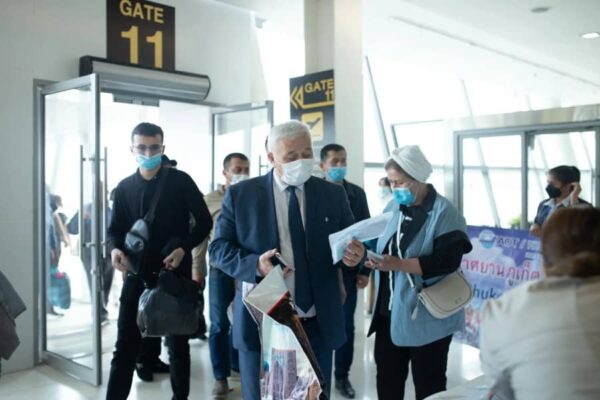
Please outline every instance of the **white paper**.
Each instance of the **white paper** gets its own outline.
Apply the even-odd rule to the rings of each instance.
[[[330,235],[329,236],[329,241],[332,253],[333,262],[335,263],[339,262],[343,257],[344,252],[350,241],[354,239],[362,242],[377,238],[382,234],[393,217],[393,212],[387,212],[363,221],[358,222],[343,230]]]

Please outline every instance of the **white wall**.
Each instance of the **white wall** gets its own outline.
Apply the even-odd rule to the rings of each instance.
[[[0,158],[0,179],[3,191],[0,201],[0,268],[12,282],[27,304],[28,309],[17,321],[18,333],[22,343],[11,359],[3,364],[3,371],[7,372],[31,367],[34,363],[34,278],[36,269],[34,265],[34,115],[33,79],[62,80],[78,76],[78,58],[84,55],[106,57],[106,3],[100,0],[0,0],[0,141],[3,152]],[[176,6],[176,69],[209,75],[212,81],[212,90],[208,100],[228,104],[264,100],[265,88],[251,13],[216,2],[197,0],[164,0],[160,2]]]

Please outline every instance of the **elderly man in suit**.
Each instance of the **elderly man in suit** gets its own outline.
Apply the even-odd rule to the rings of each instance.
[[[341,263],[333,264],[327,236],[341,230],[355,222],[343,187],[311,176],[314,163],[310,131],[307,126],[297,121],[290,121],[274,127],[268,137],[268,157],[273,166],[270,174],[239,183],[226,192],[214,239],[210,246],[210,256],[215,266],[236,279],[238,283],[234,308],[233,341],[239,352],[243,399],[248,400],[260,399],[260,343],[256,324],[242,303],[241,282],[257,283],[273,269],[271,259],[278,250],[286,262],[292,264],[286,274],[286,280],[305,330],[313,348],[326,381],[325,393],[329,393],[331,386],[332,352],[346,342],[338,269],[357,267],[364,258],[365,250],[361,242],[351,241],[348,245]]]

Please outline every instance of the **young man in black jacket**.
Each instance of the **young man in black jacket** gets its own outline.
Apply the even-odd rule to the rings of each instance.
[[[155,286],[159,269],[176,270],[191,279],[191,250],[207,237],[212,228],[212,220],[201,193],[190,176],[180,170],[161,168],[161,157],[164,151],[164,134],[159,126],[149,123],[141,123],[133,129],[131,151],[140,167],[134,174],[122,180],[116,188],[112,215],[108,231],[108,237],[113,267],[127,274],[121,294],[118,322],[118,335],[111,367],[107,391],[107,399],[112,400],[126,399],[130,391],[133,373],[141,339],[136,320],[139,298],[146,286]],[[181,400],[189,398],[190,356],[187,336],[169,336],[166,341],[169,350],[170,370],[173,399]],[[143,217],[148,212],[161,178],[166,173],[166,178],[155,211],[155,217],[151,225],[150,243],[142,261],[125,251],[124,240],[135,221]],[[195,218],[194,228],[190,230],[190,213]]]
[[[370,271],[365,267],[357,269],[351,269],[345,268],[341,269],[346,296],[343,306],[347,341],[343,346],[335,351],[334,367],[335,387],[343,397],[353,399],[356,394],[354,389],[349,380],[349,372],[353,360],[354,346],[354,316],[357,304],[357,289],[363,289],[368,285]],[[356,222],[371,218],[365,193],[362,188],[345,180],[347,168],[347,154],[345,148],[338,144],[328,144],[321,149],[320,155],[321,161],[320,165],[326,180],[344,187],[350,206]]]

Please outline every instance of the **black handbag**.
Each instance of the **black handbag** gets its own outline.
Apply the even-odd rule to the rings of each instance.
[[[155,217],[155,211],[159,200],[162,193],[169,170],[168,168],[163,168],[156,191],[154,195],[149,209],[145,216],[135,221],[133,225],[126,234],[124,242],[124,247],[129,255],[141,260],[146,253],[150,242],[151,234],[151,226]],[[133,263],[130,273],[139,274],[140,270],[139,263]],[[140,215],[143,211],[143,195],[140,206]]]
[[[200,284],[184,276],[177,271],[172,271],[161,269],[158,278],[158,286],[167,293],[188,302],[198,303],[200,294]]]
[[[200,317],[198,311],[198,301],[200,285],[175,271],[167,271],[163,269],[159,274],[158,283],[155,287],[145,289],[140,298],[138,307],[137,322],[142,337],[154,337],[174,335],[194,335],[198,328]]]

